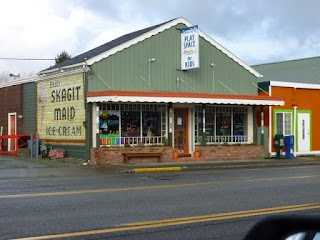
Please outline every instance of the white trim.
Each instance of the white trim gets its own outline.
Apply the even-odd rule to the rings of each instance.
[[[247,116],[247,135],[248,137],[247,142],[249,143],[253,143],[254,139],[254,119],[253,115],[254,115],[253,107],[252,106],[247,108],[248,111]]]
[[[99,131],[99,123],[98,121],[99,117],[98,113],[97,104],[93,102],[91,110],[92,114],[92,124],[91,128],[92,136],[92,146],[93,148],[100,147],[96,145],[97,138],[96,136]]]
[[[17,133],[17,113],[15,112],[11,113],[8,113],[8,135],[16,135]],[[15,139],[11,138],[9,138],[8,141],[8,151],[14,151],[16,150],[16,146],[14,143],[14,149],[11,149],[11,144],[13,140],[15,144]],[[15,118],[15,126],[14,128],[15,132],[13,133],[11,133],[11,118],[9,117],[14,116]]]
[[[273,126],[272,111],[272,107],[270,106],[268,107],[269,113],[269,127],[268,125],[269,131],[269,144],[268,149],[270,157],[272,152],[272,147],[273,133],[272,135]],[[272,94],[272,89],[270,85],[269,86],[269,96],[273,95]]]
[[[88,97],[86,102],[145,102],[168,103],[170,102],[175,103],[190,103],[203,104],[201,103],[210,104],[224,104],[247,105],[264,105],[283,106],[285,101],[269,100],[260,100],[254,99],[250,100],[246,99],[236,99],[214,98],[196,98],[174,97],[159,97],[153,96],[155,97],[133,96],[99,96],[95,97]]]
[[[77,63],[72,65],[69,65],[61,67],[48,70],[41,71],[39,72],[40,76],[42,74],[52,74],[58,71],[63,70],[67,70],[71,68],[79,68],[77,67],[86,68],[84,67],[88,65],[87,64],[84,60],[84,62]]]
[[[297,141],[296,136],[297,138],[296,130],[297,114],[297,106],[293,106],[294,113],[293,122],[294,122],[293,124],[293,128],[294,144],[294,157],[296,157],[296,153],[297,147],[296,145]]]
[[[39,77],[38,76],[34,76],[34,77],[27,78],[23,78],[14,80],[10,80],[4,83],[0,83],[0,88],[3,88],[16,85],[20,85],[24,83],[35,82],[39,80]]]
[[[318,84],[299,83],[289,82],[274,81],[270,81],[270,86],[281,87],[289,87],[293,88],[308,89],[320,89],[320,85]]]
[[[247,64],[233,54],[228,50],[214,40],[206,34],[200,30],[199,31],[199,35],[209,42],[218,49],[225,54],[230,58],[239,64],[247,70],[254,75],[259,78],[263,77],[263,75],[262,75]]]
[[[188,27],[193,26],[190,22],[183,18],[178,18],[171,21],[141,35],[133,39],[115,47],[92,58],[86,60],[86,62],[79,63],[69,66],[61,67],[64,68],[76,67],[82,65],[86,63],[87,65],[91,65],[96,62],[98,62],[107,57],[132,46],[153,36],[181,23],[186,25]],[[206,34],[199,29],[199,35],[233,60],[239,64],[251,73],[257,77],[262,77],[262,75],[255,70],[250,66],[237,57],[228,50],[214,40]],[[53,72],[57,70],[57,68],[46,71],[42,71],[41,73],[48,73]]]
[[[60,77],[63,77],[85,72],[82,66],[81,68],[73,69],[72,70],[60,71],[54,74],[50,74],[43,72],[41,72],[39,76],[39,80],[47,80]],[[63,70],[65,69],[64,67]]]

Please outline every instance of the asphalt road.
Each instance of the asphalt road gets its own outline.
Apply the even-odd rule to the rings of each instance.
[[[85,170],[76,168],[51,168],[52,173],[50,176],[50,168],[33,166],[33,170],[39,171],[38,177],[0,177],[0,239],[19,239],[23,238],[38,239],[219,239],[241,239],[252,225],[259,219],[269,214],[292,213],[320,214],[319,187],[320,165],[311,166],[238,169],[138,174],[108,174],[92,169]],[[17,172],[27,170],[23,167],[12,169]],[[57,175],[59,169],[64,174]],[[47,174],[41,174],[42,170]]]

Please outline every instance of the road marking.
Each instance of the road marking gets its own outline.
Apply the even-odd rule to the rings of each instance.
[[[87,190],[70,191],[52,192],[35,193],[25,194],[0,195],[0,199],[16,198],[33,197],[57,196],[66,195],[86,194],[93,193],[106,193],[110,192],[131,191],[151,190],[154,189],[166,189],[182,187],[188,187],[206,185],[218,185],[222,184],[243,183],[263,181],[270,181],[283,180],[296,179],[319,178],[320,175],[312,175],[308,176],[301,176],[283,177],[269,178],[247,179],[232,180],[222,181],[205,182],[184,184],[163,185],[145,186],[141,187],[121,188],[109,188],[105,189]]]
[[[132,171],[134,173],[144,173],[161,172],[165,172],[178,171],[182,171],[182,167],[163,167],[159,168],[133,168]]]
[[[119,232],[153,228],[174,226],[179,225],[189,224],[212,221],[216,221],[256,216],[296,211],[301,211],[313,209],[320,209],[320,203],[312,203],[310,204],[306,204],[287,206],[268,208],[257,209],[244,211],[231,212],[199,216],[195,216],[180,218],[175,218],[142,222],[138,222],[134,223],[124,224],[110,228],[98,230],[92,230],[80,232],[65,233],[61,234],[39,236],[23,238],[15,239],[18,240],[29,240],[52,239],[70,237],[75,237],[101,234]]]
[[[273,211],[285,211],[289,210],[291,211],[297,209],[312,207],[316,207],[316,208],[320,207],[319,203],[312,203],[310,204],[305,204],[286,206],[282,206],[278,207],[268,208],[249,210],[222,213],[205,215],[179,218],[174,218],[158,220],[139,222],[124,224],[118,225],[121,226],[128,226],[147,225],[157,223],[175,222],[180,221],[188,221],[194,219],[194,220],[198,219],[217,218],[227,216],[233,216],[245,214],[256,213],[261,213]]]
[[[210,172],[208,171],[207,173],[212,173],[214,172],[219,173],[223,173],[228,172],[226,173],[239,172],[245,172],[258,171],[273,170],[271,171],[278,170],[286,170],[295,169],[306,168],[310,168],[310,165],[306,165],[308,166],[292,166],[280,167],[264,168],[266,167],[258,168],[240,169],[228,169],[210,170]],[[199,171],[194,170],[189,172],[184,172],[184,174],[189,174],[187,175],[194,174],[204,174],[204,172],[203,170],[199,170]],[[315,168],[320,168],[320,166],[318,165],[311,165],[313,170]]]

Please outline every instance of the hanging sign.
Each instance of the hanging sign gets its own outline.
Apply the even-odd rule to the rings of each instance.
[[[199,66],[199,34],[198,25],[188,27],[181,29],[181,70],[186,70],[196,68],[200,67]]]

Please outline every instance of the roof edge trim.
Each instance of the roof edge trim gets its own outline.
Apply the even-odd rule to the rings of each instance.
[[[85,64],[92,65],[92,64],[110,56],[131,46],[145,40],[174,26],[180,23],[184,24],[189,27],[193,25],[184,18],[180,17],[166,23],[156,28],[137,37],[113,48],[96,56],[86,60],[87,61],[82,63],[63,67],[65,69],[74,67]],[[236,62],[255,76],[259,78],[263,76],[262,75],[240,59],[209,36],[203,32],[204,31],[199,30],[199,36],[203,37],[207,41],[218,49],[223,53]],[[58,67],[50,70],[41,72],[39,73],[49,73],[57,71]]]
[[[281,87],[290,87],[304,89],[320,89],[320,84],[303,83],[288,82],[274,81],[270,81],[270,86]]]

